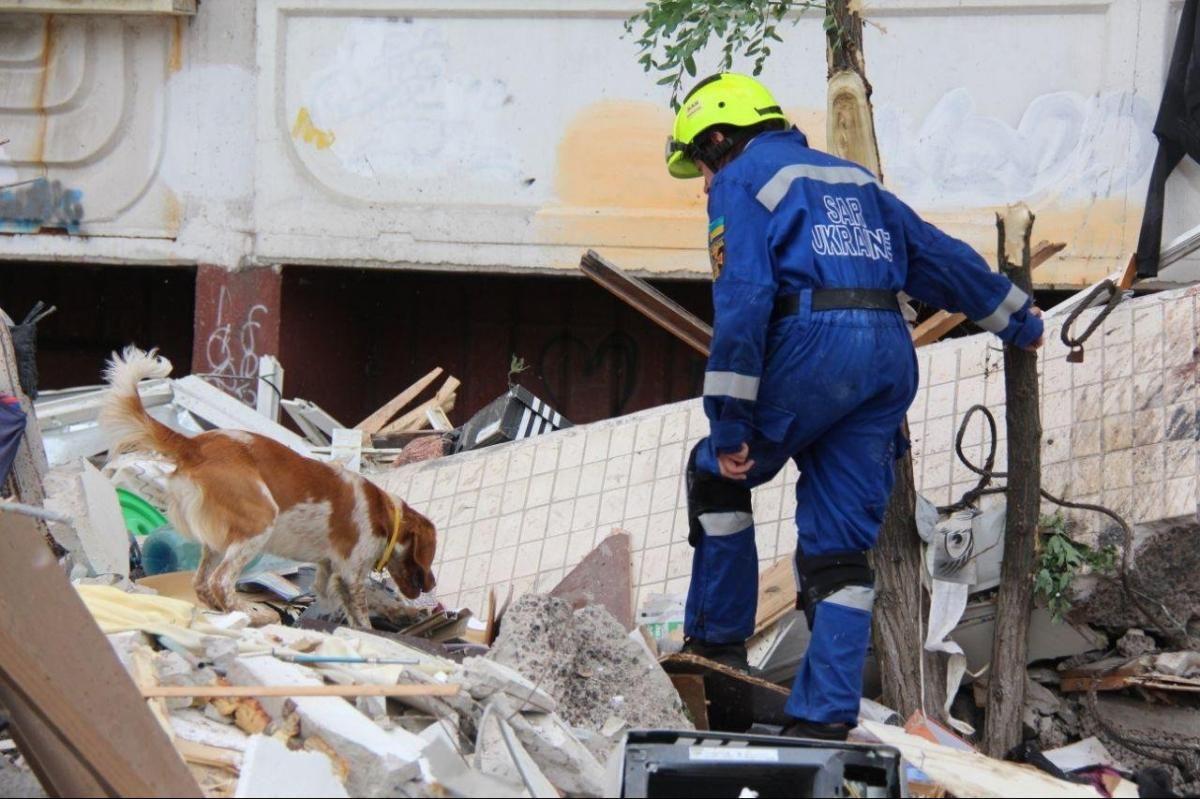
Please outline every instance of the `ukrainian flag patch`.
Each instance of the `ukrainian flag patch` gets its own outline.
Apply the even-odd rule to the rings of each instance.
[[[714,280],[718,278],[723,268],[724,262],[724,244],[725,222],[723,215],[711,221],[709,226],[708,245],[711,266]]]

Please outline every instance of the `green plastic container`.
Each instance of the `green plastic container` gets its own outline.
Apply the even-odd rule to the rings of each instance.
[[[134,493],[122,488],[116,490],[127,530],[138,536],[144,536],[168,524],[168,520],[156,508]]]

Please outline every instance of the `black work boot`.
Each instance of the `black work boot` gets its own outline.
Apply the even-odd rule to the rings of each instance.
[[[793,719],[780,732],[780,736],[825,741],[846,741],[853,725],[842,723],[814,722],[799,719]]]
[[[745,643],[711,644],[699,639],[687,638],[681,651],[681,653],[696,655],[747,674],[752,673],[748,662],[747,651]]]

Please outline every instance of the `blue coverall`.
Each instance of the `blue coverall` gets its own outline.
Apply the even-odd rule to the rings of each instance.
[[[809,148],[803,134],[794,130],[761,133],[713,178],[708,199],[710,253],[714,261],[714,331],[704,384],[704,405],[711,433],[697,448],[696,470],[718,475],[717,454],[737,452],[746,441],[754,465],[741,485],[751,488],[771,480],[790,457],[799,466],[796,518],[799,551],[808,556],[871,549],[875,543],[894,481],[894,462],[905,446],[900,425],[917,389],[917,363],[909,330],[900,312],[858,308],[811,311],[812,290],[835,288],[887,289],[966,316],[1009,343],[1027,347],[1042,337],[1042,321],[1029,311],[1032,300],[1006,278],[991,271],[976,251],[925,222],[860,166]],[[757,597],[758,563],[752,515],[736,511],[699,516],[704,533],[696,544],[685,622],[685,635],[711,644],[742,643],[753,633]],[[870,586],[847,586],[817,603],[810,644],[785,709],[791,716],[813,722],[854,723],[857,719],[874,594]],[[781,295],[799,295],[799,312],[771,321],[773,304]]]

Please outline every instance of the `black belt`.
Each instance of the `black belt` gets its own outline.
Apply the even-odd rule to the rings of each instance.
[[[839,288],[841,289],[812,289],[811,310],[816,311],[859,308],[877,310],[900,311],[897,295],[894,291],[882,289]],[[780,295],[775,299],[772,321],[797,313],[800,309],[801,295]]]

